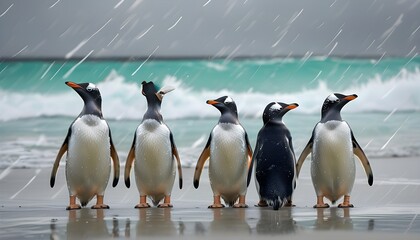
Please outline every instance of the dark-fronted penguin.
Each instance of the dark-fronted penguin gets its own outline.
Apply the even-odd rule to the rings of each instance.
[[[258,134],[252,162],[255,164],[255,180],[257,189],[260,199],[258,206],[264,207],[268,205],[272,206],[274,210],[278,210],[281,206],[292,206],[292,194],[295,188],[296,182],[296,161],[292,143],[292,138],[290,132],[282,120],[284,115],[292,109],[298,107],[297,103],[287,104],[280,102],[272,102],[266,106],[263,115],[263,126]],[[251,176],[247,176],[249,182]]]
[[[128,188],[130,187],[130,173],[133,162],[136,182],[140,197],[139,203],[134,208],[146,208],[151,206],[147,202],[147,196],[151,199],[154,205],[163,208],[168,207],[172,207],[171,200],[171,194],[176,174],[176,163],[177,163],[179,179],[179,188],[182,189],[182,171],[180,159],[174,140],[172,132],[164,122],[160,112],[163,96],[167,93],[173,90],[173,88],[167,87],[157,90],[153,82],[142,82],[142,94],[146,97],[147,103],[147,109],[140,124],[135,133],[133,142],[126,161],[125,172],[125,183]],[[159,203],[164,199],[163,203]]]
[[[112,140],[110,129],[102,114],[101,103],[102,102],[101,95],[97,87],[91,83],[82,83],[66,82],[67,85],[75,90],[84,101],[84,107],[79,115],[70,126],[66,137],[56,157],[51,174],[50,182],[50,186],[53,187],[60,160],[65,152],[67,152],[65,173],[70,197],[70,203],[66,210],[81,209],[80,205],[76,203],[76,198],[78,198],[82,206],[86,206],[89,201],[96,195],[97,200],[96,204],[91,207],[95,209],[110,208],[103,203],[104,193],[107,186],[110,175],[111,167],[111,158],[114,166],[113,188],[117,185],[119,177],[119,159]]]
[[[317,198],[317,203],[313,208],[326,208],[330,206],[324,202],[324,197],[330,200],[333,204],[342,197],[344,196],[343,202],[337,206],[345,208],[354,206],[350,202],[350,196],[355,180],[355,167],[354,154],[358,157],[362,164],[368,179],[368,185],[373,185],[373,173],[369,162],[364,152],[356,140],[352,131],[348,123],[341,118],[341,109],[349,102],[357,98],[356,94],[350,95],[346,95],[335,93],[328,96],[323,103],[321,114],[321,120],[316,124],[311,137],[308,143],[302,152],[298,160],[296,169],[298,176],[304,161],[309,154],[312,154],[311,175]]]
[[[207,103],[217,108],[221,113],[219,121],[212,131],[206,145],[197,162],[194,177],[194,187],[198,189],[199,183],[199,179],[206,160],[209,159],[209,177],[214,199],[213,204],[208,208],[221,208],[225,206],[221,203],[221,197],[229,206],[238,207],[247,207],[245,200],[247,189],[247,176],[252,169],[251,167],[252,151],[246,131],[241,125],[238,119],[238,114],[236,105],[231,97],[225,96],[214,100],[208,100]]]

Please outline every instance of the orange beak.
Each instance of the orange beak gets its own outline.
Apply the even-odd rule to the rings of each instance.
[[[218,104],[220,102],[213,100],[207,100],[206,103],[212,105]]]
[[[297,108],[299,105],[297,103],[293,103],[291,104],[285,108],[291,110]]]
[[[358,96],[355,94],[347,96],[343,99],[346,100],[350,101],[356,99]]]
[[[77,88],[81,88],[81,86],[73,82],[66,82],[65,84],[73,88],[73,89]]]

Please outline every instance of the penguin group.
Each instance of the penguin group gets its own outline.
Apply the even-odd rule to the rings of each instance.
[[[347,95],[333,93],[326,98],[321,109],[321,120],[315,125],[310,138],[297,161],[295,155],[291,133],[283,121],[284,114],[298,107],[298,103],[271,102],[265,108],[262,115],[263,125],[258,133],[254,151],[252,148],[246,131],[240,123],[236,103],[229,95],[205,102],[220,111],[220,119],[211,131],[207,142],[197,161],[192,184],[197,188],[204,165],[209,160],[208,168],[211,188],[213,193],[213,202],[208,208],[222,208],[226,205],[236,208],[246,208],[246,193],[254,172],[255,185],[259,196],[257,207],[272,207],[275,211],[280,208],[293,206],[292,197],[301,168],[307,156],[311,154],[311,176],[316,195],[316,203],[313,208],[329,208],[328,204],[323,201],[326,197],[333,204],[343,197],[343,202],[337,206],[343,208],[353,207],[350,198],[355,179],[355,163],[354,154],[361,161],[368,179],[368,185],[373,185],[373,173],[367,157],[357,141],[348,123],[342,119],[340,111],[346,104],[357,98],[357,94]],[[102,99],[98,88],[92,83],[82,83],[66,82],[67,85],[77,92],[84,102],[84,108],[70,126],[53,165],[50,181],[51,188],[55,185],[56,175],[61,159],[66,152],[65,174],[69,193],[69,203],[67,210],[79,209],[85,206],[96,196],[96,204],[91,207],[97,209],[110,208],[104,202],[104,194],[113,168],[113,188],[118,184],[120,172],[119,158],[113,142],[110,129],[102,113]],[[148,197],[153,205],[162,208],[172,208],[171,194],[177,173],[180,190],[183,184],[181,161],[172,132],[166,124],[160,111],[163,97],[175,88],[165,86],[159,90],[153,82],[142,82],[142,92],[147,102],[147,109],[140,124],[134,132],[134,138],[125,163],[124,180],[126,187],[130,188],[130,174],[133,166],[136,184],[139,194],[139,201],[134,208],[147,208],[152,206],[146,201]]]

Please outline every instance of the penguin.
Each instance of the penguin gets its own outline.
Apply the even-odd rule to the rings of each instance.
[[[66,210],[81,209],[80,205],[76,203],[76,198],[78,198],[82,206],[86,206],[89,201],[96,195],[97,203],[91,209],[108,209],[110,206],[103,204],[104,194],[110,176],[111,166],[111,158],[114,166],[114,176],[112,186],[114,187],[118,184],[120,168],[119,159],[115,147],[113,143],[109,126],[103,117],[101,106],[102,99],[98,88],[93,83],[83,83],[65,82],[65,84],[74,89],[84,101],[84,106],[78,117],[74,120],[70,126],[66,137],[56,157],[51,174],[50,181],[50,186],[54,187],[56,175],[58,169],[60,160],[67,151],[65,172],[70,198],[70,203]]]
[[[309,154],[312,154],[311,175],[317,198],[317,202],[314,208],[329,208],[328,204],[324,202],[324,197],[330,200],[333,204],[342,197],[344,196],[343,202],[337,206],[341,208],[346,208],[355,207],[350,202],[350,196],[355,180],[355,165],[354,154],[358,157],[362,164],[368,179],[368,183],[371,187],[373,183],[373,175],[371,167],[367,157],[355,138],[352,130],[347,122],[343,120],[340,113],[342,108],[348,103],[358,97],[356,94],[350,95],[345,95],[337,93],[333,93],[326,98],[323,104],[321,112],[321,120],[314,127],[311,138],[303,150],[298,160],[296,168],[298,176],[304,161]]]
[[[255,164],[255,181],[260,200],[257,206],[264,207],[270,205],[275,211],[284,206],[292,206],[292,194],[296,185],[296,161],[292,143],[292,138],[290,132],[282,120],[283,116],[289,111],[298,107],[298,103],[287,104],[280,102],[271,102],[266,107],[263,114],[263,121],[264,125],[258,133],[257,140],[251,165]],[[251,176],[247,176],[249,182]]]
[[[247,177],[252,170],[251,166],[252,153],[252,149],[249,142],[247,133],[238,120],[238,114],[236,105],[232,98],[228,96],[224,96],[214,100],[208,100],[206,103],[215,107],[222,113],[218,123],[212,130],[208,140],[197,162],[193,182],[195,188],[199,188],[199,181],[202,170],[206,160],[209,159],[209,177],[214,199],[213,204],[208,208],[222,208],[225,206],[220,202],[222,197],[225,203],[236,208],[244,208],[248,207],[245,202],[245,197],[248,185]],[[237,204],[234,203],[240,198]]]
[[[148,82],[142,81],[142,93],[146,98],[148,106],[142,121],[136,130],[134,135],[134,139],[126,161],[125,170],[125,183],[128,189],[130,186],[130,173],[133,162],[136,182],[140,197],[140,202],[134,208],[146,208],[150,207],[146,200],[147,196],[151,199],[154,205],[163,208],[174,207],[171,203],[171,193],[175,178],[176,172],[175,159],[177,164],[179,179],[179,188],[182,189],[182,170],[181,163],[177,148],[175,144],[172,132],[164,122],[160,112],[163,96],[174,89],[166,86],[158,91],[153,82]],[[163,203],[159,204],[163,198]]]

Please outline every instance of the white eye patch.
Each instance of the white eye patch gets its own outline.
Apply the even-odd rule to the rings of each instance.
[[[86,87],[86,90],[91,91],[95,89],[96,89],[96,85],[92,83],[88,83],[90,84]]]
[[[330,94],[332,95],[329,95],[327,99],[332,102],[339,100],[338,99],[335,94]]]
[[[277,110],[278,111],[282,109],[281,105],[277,103],[273,104],[270,108],[271,111],[273,111]]]
[[[225,103],[229,103],[233,102],[233,99],[229,97],[227,97],[224,102]]]

